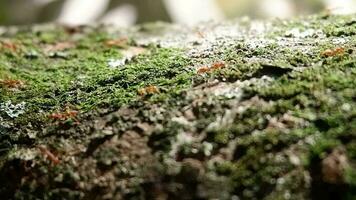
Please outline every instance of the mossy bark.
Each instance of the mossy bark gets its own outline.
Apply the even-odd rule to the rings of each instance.
[[[356,197],[356,61],[355,57],[356,35],[356,16],[334,16],[324,15],[286,21],[279,20],[262,22],[239,20],[222,23],[208,23],[192,28],[156,23],[143,25],[123,30],[110,27],[63,27],[52,25],[0,28],[0,196],[5,199],[352,199]]]

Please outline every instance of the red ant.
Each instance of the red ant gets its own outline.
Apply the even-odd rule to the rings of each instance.
[[[58,157],[56,156],[51,152],[44,146],[38,146],[38,147],[42,154],[44,154],[52,163],[56,165],[60,163],[60,161]]]
[[[59,113],[53,113],[48,116],[51,119],[58,121],[65,121],[69,119],[73,119],[76,123],[77,124],[79,124],[80,123],[76,117],[78,113],[78,111],[72,110],[71,110],[67,107],[65,112]]]
[[[155,86],[152,85],[148,86],[144,88],[138,90],[138,94],[141,96],[147,95],[148,94],[152,94],[159,93],[159,89]]]
[[[212,66],[203,66],[199,68],[198,67],[197,73],[200,74],[206,73],[209,72],[220,69],[224,67],[225,67],[225,63],[223,62],[216,62],[212,64],[210,65]]]
[[[345,51],[345,49],[341,47],[337,47],[339,48],[332,49],[328,49],[323,52],[322,53],[323,57],[324,56],[330,57],[338,55],[343,55]]]
[[[10,79],[6,79],[4,80],[0,80],[0,84],[8,88],[20,88],[24,86],[24,83],[23,82],[19,80]]]

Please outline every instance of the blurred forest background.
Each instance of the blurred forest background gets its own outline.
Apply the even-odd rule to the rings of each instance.
[[[328,12],[336,14],[348,14],[356,12],[356,0],[0,0],[0,25],[19,25],[50,22],[57,22],[72,25],[78,25],[96,22],[114,24],[120,26],[129,26],[138,23],[154,21],[165,21],[193,25],[201,21],[216,20],[246,16],[253,18],[289,18],[294,16],[324,12]]]

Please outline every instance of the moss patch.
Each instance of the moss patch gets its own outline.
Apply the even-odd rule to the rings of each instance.
[[[45,26],[10,29],[1,36],[0,57],[0,140],[0,194],[6,198],[25,199],[45,198],[90,199],[144,198],[149,199],[229,199],[233,198],[246,199],[355,199],[355,163],[356,103],[355,21],[354,16],[313,16],[306,18],[287,21],[257,22],[240,21],[212,24],[189,30],[165,24],[152,24],[125,30],[116,30],[109,27],[82,27],[74,28]]]

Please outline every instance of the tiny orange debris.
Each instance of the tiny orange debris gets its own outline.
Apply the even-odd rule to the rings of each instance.
[[[328,57],[331,57],[339,55],[343,55],[345,53],[345,49],[341,47],[338,47],[334,49],[328,49],[322,52],[321,55]]]

